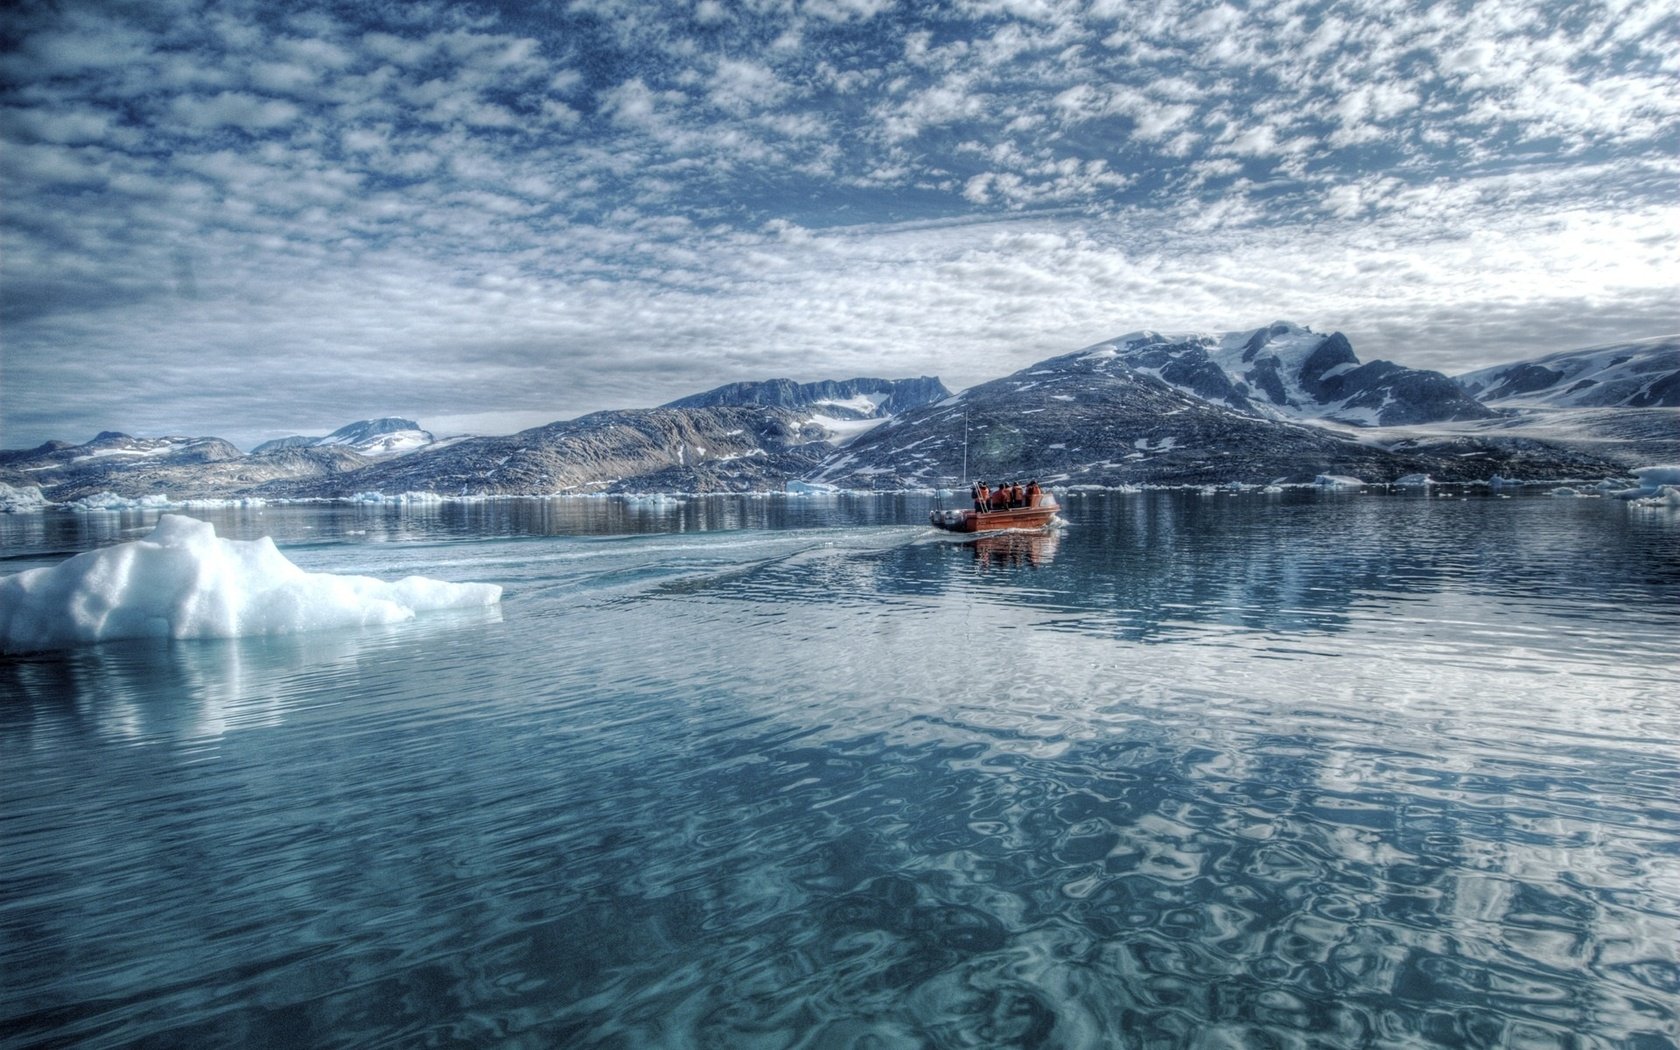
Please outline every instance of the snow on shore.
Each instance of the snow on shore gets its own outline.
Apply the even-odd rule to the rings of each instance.
[[[283,556],[269,538],[245,542],[218,538],[211,524],[179,515],[164,515],[147,538],[81,554],[50,568],[37,568],[0,579],[0,653],[20,653],[137,637],[193,638],[292,633],[326,628],[396,623],[413,618],[418,611],[491,606],[501,599],[500,585],[476,583],[449,583],[412,575],[392,584],[369,577],[306,572]]]

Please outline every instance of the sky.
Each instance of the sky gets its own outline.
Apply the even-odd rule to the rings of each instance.
[[[1424,2],[1169,0],[580,0],[548,3],[27,0],[0,13],[0,448],[89,439],[100,430],[223,437],[241,446],[384,415],[409,416],[437,434],[503,433],[600,409],[646,407],[735,380],[937,375],[955,390],[1133,330],[1230,331],[1286,320],[1348,335],[1358,356],[1455,373],[1568,349],[1680,332],[1680,0]]]

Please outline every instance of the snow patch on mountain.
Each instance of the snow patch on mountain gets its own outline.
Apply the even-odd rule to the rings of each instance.
[[[1680,407],[1680,336],[1668,336],[1628,343],[1613,344],[1552,354],[1535,359],[1473,371],[1459,376],[1457,381],[1481,401],[1503,407],[1591,408],[1603,407]]]
[[[1331,421],[1366,427],[1455,419],[1480,418],[1493,415],[1443,374],[1406,368],[1383,360],[1361,364],[1344,335],[1315,333],[1309,328],[1281,321],[1262,329],[1221,333],[1183,333],[1135,332],[1079,352],[1079,360],[1100,363],[1113,359],[1204,400],[1246,414],[1287,421]]]
[[[873,419],[899,414],[913,408],[950,397],[950,392],[937,378],[924,376],[919,378],[891,380],[868,377],[800,384],[789,378],[733,383],[667,403],[663,408],[701,408],[763,406],[796,410],[815,409],[828,416],[850,419]]]
[[[398,417],[383,417],[349,424],[323,437],[292,436],[262,443],[252,450],[252,455],[261,455],[287,449],[306,448],[342,448],[370,458],[380,458],[408,453],[437,443],[435,437],[414,421]]]

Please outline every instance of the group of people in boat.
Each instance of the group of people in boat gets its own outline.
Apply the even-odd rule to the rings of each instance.
[[[1033,480],[1024,487],[1018,482],[1005,482],[995,489],[990,488],[985,482],[979,482],[970,487],[975,510],[982,512],[1035,507],[1042,490],[1037,481]]]

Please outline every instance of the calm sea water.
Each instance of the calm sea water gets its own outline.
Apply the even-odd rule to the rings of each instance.
[[[964,543],[927,533],[924,498],[704,500],[669,506],[586,501],[416,508],[280,508],[206,513],[225,537],[271,536],[308,570],[502,582],[502,607],[381,629],[238,641],[118,644],[0,664],[0,1038],[7,1046],[1008,1047],[1674,1047],[1680,1029],[1680,516],[1597,499],[1156,493],[1072,498],[1059,534]],[[147,517],[0,516],[0,572],[145,534]]]

